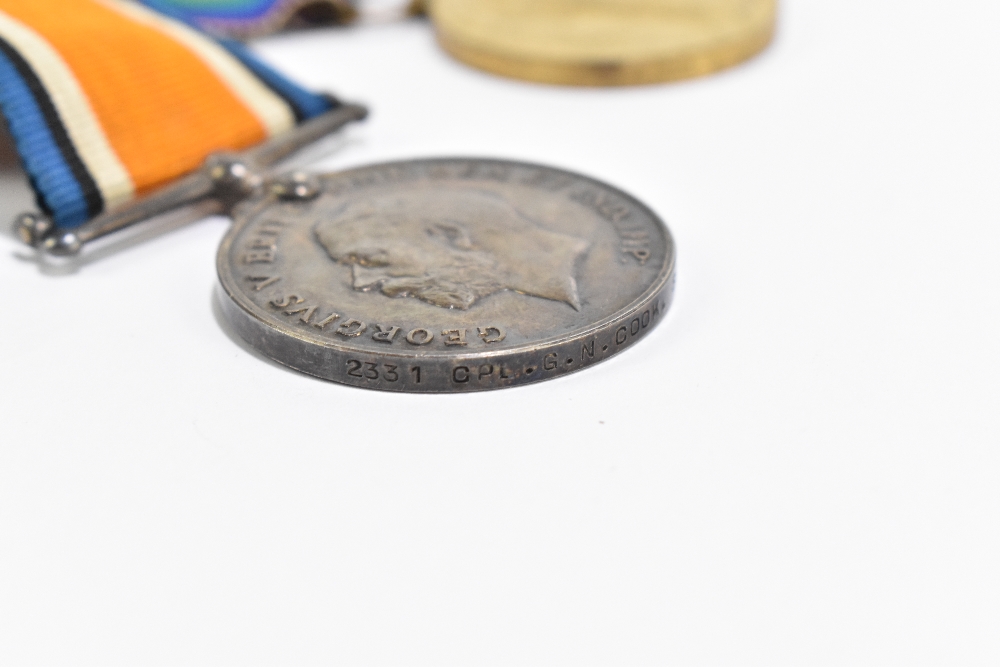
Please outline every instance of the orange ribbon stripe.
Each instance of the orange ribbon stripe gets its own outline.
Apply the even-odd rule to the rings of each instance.
[[[0,11],[28,25],[59,51],[84,91],[113,148],[131,176],[138,192],[149,190],[199,166],[206,154],[219,150],[244,148],[263,140],[268,132],[261,122],[200,58],[155,28],[132,21],[107,6],[91,0],[0,0]],[[73,22],[68,24],[64,15],[68,2],[72,4]]]

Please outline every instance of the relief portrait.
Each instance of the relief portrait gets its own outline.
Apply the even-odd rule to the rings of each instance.
[[[551,231],[522,214],[502,196],[482,190],[442,191],[415,189],[380,198],[354,202],[317,221],[313,229],[316,239],[332,260],[351,267],[353,289],[361,291],[379,291],[387,297],[412,297],[443,308],[467,309],[484,297],[505,290],[564,303],[579,311],[580,303],[574,272],[578,260],[590,247],[585,239]]]

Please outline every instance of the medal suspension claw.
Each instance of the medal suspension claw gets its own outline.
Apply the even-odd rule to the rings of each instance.
[[[15,220],[15,232],[28,245],[57,256],[75,256],[85,244],[140,222],[182,207],[213,199],[217,201],[226,209],[253,195],[267,183],[272,193],[282,199],[305,201],[313,198],[319,194],[319,181],[313,176],[299,172],[269,180],[264,179],[267,169],[301,149],[351,122],[362,120],[367,116],[367,108],[354,104],[344,104],[262,144],[240,153],[219,153],[208,156],[203,167],[144,198],[131,201],[101,214],[71,231],[58,228],[50,217],[37,213],[24,213]]]
[[[233,204],[252,195],[263,182],[263,178],[252,170],[245,160],[239,155],[230,153],[217,153],[208,157],[203,168],[204,172],[212,182],[214,195],[227,204]]]
[[[315,175],[300,171],[296,171],[278,177],[270,181],[270,191],[280,199],[287,201],[309,201],[319,196],[321,189],[320,181]]]

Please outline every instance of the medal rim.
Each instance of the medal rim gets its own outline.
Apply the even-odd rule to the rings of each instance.
[[[518,18],[523,25],[512,24],[494,8],[496,26],[503,37],[486,42],[461,22],[470,0],[450,0],[431,9],[437,40],[442,49],[462,63],[499,76],[521,80],[560,85],[605,87],[647,85],[703,76],[735,66],[759,54],[773,41],[777,22],[777,0],[755,0],[753,9],[761,16],[742,17],[737,8],[731,8],[728,17],[739,29],[701,30],[697,41],[683,49],[650,50],[637,54],[626,48],[628,33],[603,24],[602,38],[619,44],[616,54],[580,48],[583,40],[549,28],[556,19],[542,13]],[[537,32],[547,32],[546,48],[538,49]],[[612,11],[607,2],[601,11]]]

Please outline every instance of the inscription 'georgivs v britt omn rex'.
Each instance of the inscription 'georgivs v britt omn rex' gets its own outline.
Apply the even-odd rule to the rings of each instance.
[[[663,319],[670,304],[674,282],[674,244],[665,226],[649,209],[625,193],[590,178],[547,167],[495,160],[438,159],[382,164],[320,177],[304,197],[279,197],[271,191],[240,204],[233,213],[235,223],[219,250],[218,266],[227,317],[250,344],[283,364],[319,377],[367,388],[415,392],[458,392],[508,387],[555,377],[590,366],[636,343]]]

